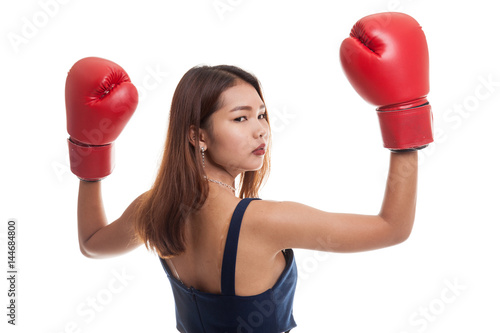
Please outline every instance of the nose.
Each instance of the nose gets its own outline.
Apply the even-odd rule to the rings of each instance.
[[[268,133],[269,129],[268,123],[265,121],[260,121],[257,126],[255,131],[254,134],[256,138],[260,138],[262,137],[267,138]]]

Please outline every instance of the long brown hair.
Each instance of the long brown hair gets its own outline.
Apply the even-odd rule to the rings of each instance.
[[[161,164],[156,179],[151,188],[141,199],[137,207],[134,227],[136,234],[145,244],[147,249],[154,250],[164,259],[181,254],[185,249],[184,234],[185,222],[189,214],[202,207],[208,195],[209,187],[205,179],[199,147],[199,139],[196,135],[196,145],[192,145],[189,140],[190,127],[194,126],[196,134],[200,128],[210,131],[210,116],[222,106],[220,96],[227,89],[237,84],[238,80],[242,80],[253,86],[264,101],[259,81],[255,76],[235,66],[222,65],[218,66],[197,66],[189,70],[181,79],[174,93],[171,106],[167,135]],[[256,171],[247,171],[240,175],[239,198],[258,197],[259,188],[267,179],[270,169],[269,149],[267,148],[262,168]],[[269,122],[268,114],[265,119]]]

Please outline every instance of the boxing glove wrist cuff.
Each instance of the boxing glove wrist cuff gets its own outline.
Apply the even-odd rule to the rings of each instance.
[[[417,108],[424,105],[429,104],[428,100],[424,97],[401,103],[394,104],[390,105],[385,105],[377,108],[377,111],[401,111],[403,110]]]
[[[71,171],[80,179],[86,181],[98,181],[108,176],[113,171],[114,165],[114,142],[106,145],[98,146],[85,145],[71,138],[68,139],[70,165]]]
[[[400,149],[391,149],[390,148],[391,152],[398,153],[411,152],[420,150],[425,148],[429,145],[423,145],[425,146],[415,147],[417,148]]]
[[[381,108],[377,108],[377,113],[382,135],[384,147],[393,150],[410,150],[424,147],[433,141],[432,116],[431,107],[428,102],[426,104],[413,107],[401,109],[401,105]],[[403,107],[409,106],[405,104]]]

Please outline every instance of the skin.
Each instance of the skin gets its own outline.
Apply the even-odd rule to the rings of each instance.
[[[221,95],[222,107],[211,116],[211,130],[200,130],[200,147],[205,148],[205,172],[208,178],[217,180],[234,187],[234,180],[240,174],[246,171],[258,170],[263,166],[264,155],[251,154],[257,147],[264,143],[267,149],[269,137],[269,125],[266,119],[266,108],[260,97],[253,87],[245,82],[239,81],[239,84],[229,88]],[[196,134],[191,127],[191,145],[195,144],[194,138]]]
[[[342,214],[323,211],[295,202],[264,200],[255,200],[250,203],[243,218],[239,241],[236,268],[236,294],[242,296],[255,295],[272,287],[285,267],[285,260],[280,250],[290,248],[298,248],[332,252],[354,252],[372,250],[398,244],[407,239],[411,233],[415,215],[417,189],[418,153],[414,152],[391,153],[386,189],[379,213],[375,215]],[[267,145],[269,134],[269,125],[263,116],[265,108],[255,89],[246,83],[241,82],[222,93],[223,106],[212,115],[212,131],[202,130],[197,134],[191,129],[191,139],[198,134],[200,139],[200,145],[205,148],[205,172],[209,178],[234,186],[236,176],[246,170],[257,170],[262,167],[263,157],[252,154],[253,150],[263,143]],[[210,193],[204,206],[197,212],[189,215],[186,226],[186,252],[166,261],[170,268],[175,268],[184,284],[206,292],[220,293],[220,272],[225,241],[231,216],[239,200],[229,188],[209,182]],[[101,182],[89,183],[81,180],[78,199],[78,224],[80,247],[83,254],[92,258],[101,258],[119,255],[132,250],[142,244],[134,240],[131,215],[135,208],[136,201],[132,202],[119,219],[108,224],[101,197]]]

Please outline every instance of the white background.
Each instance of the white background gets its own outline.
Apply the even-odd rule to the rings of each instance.
[[[17,332],[175,332],[174,304],[170,286],[156,256],[142,248],[124,256],[103,260],[89,260],[79,253],[76,225],[77,179],[69,170],[64,93],[65,75],[74,62],[86,56],[102,56],[123,66],[141,92],[140,106],[117,141],[116,171],[102,183],[108,220],[115,220],[135,197],[149,188],[155,176],[165,135],[171,95],[182,74],[197,64],[234,64],[255,73],[262,83],[267,104],[274,123],[271,178],[260,194],[263,199],[297,201],[326,211],[368,214],[377,214],[381,204],[390,153],[383,148],[375,108],[362,100],[351,87],[341,69],[338,53],[340,44],[354,23],[367,14],[397,10],[413,16],[422,26],[429,43],[431,71],[431,91],[428,97],[434,112],[436,142],[420,153],[419,193],[415,228],[409,240],[393,248],[354,254],[338,254],[296,250],[299,279],[293,312],[298,326],[293,332],[368,332],[401,333],[428,332],[498,332],[499,295],[499,193],[500,53],[498,13],[493,0],[455,1],[403,0],[325,1],[203,0],[191,1],[165,1],[30,0],[2,2],[0,6],[1,37],[0,90],[3,107],[0,116],[1,153],[0,174],[0,228],[1,254],[0,313],[2,332]],[[7,325],[6,235],[8,218],[18,219],[18,326]]]

